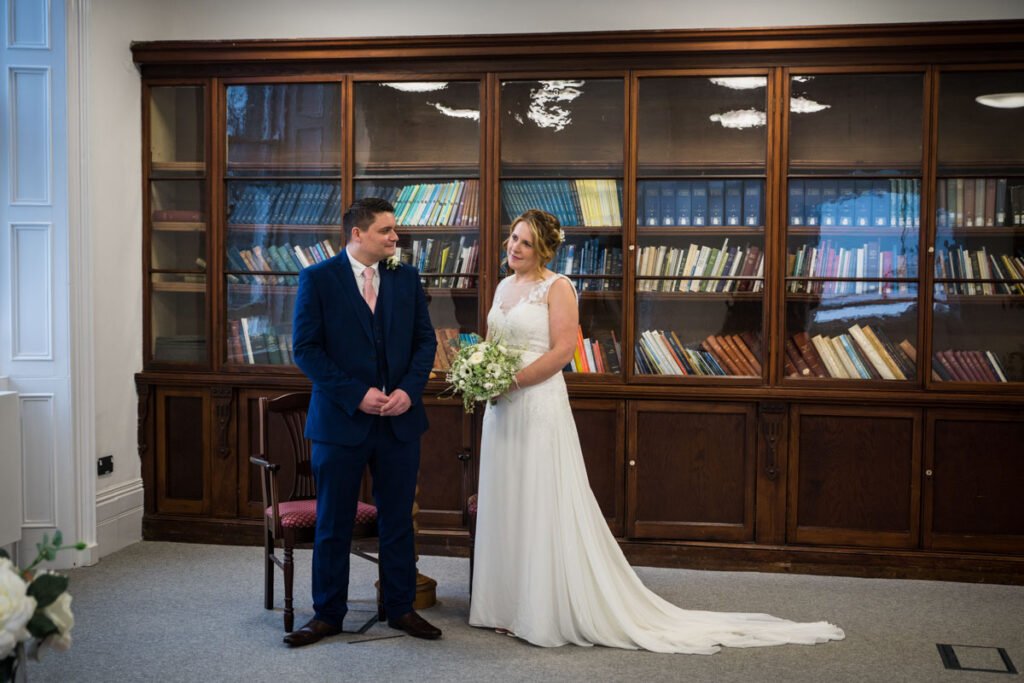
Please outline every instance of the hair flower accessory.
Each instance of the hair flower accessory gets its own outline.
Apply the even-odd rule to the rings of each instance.
[[[397,255],[392,255],[386,259],[385,263],[385,267],[389,270],[395,270],[401,265],[401,261]]]
[[[557,230],[558,242],[559,244],[564,243],[566,239],[566,235],[564,230],[563,229],[559,229]]]

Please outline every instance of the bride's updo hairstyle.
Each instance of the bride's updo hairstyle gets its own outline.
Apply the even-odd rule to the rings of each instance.
[[[523,222],[529,226],[535,251],[538,257],[539,268],[542,268],[552,260],[556,251],[564,240],[564,235],[557,217],[550,213],[539,209],[529,209],[512,221],[510,233],[518,223]],[[508,252],[509,238],[507,238],[503,244],[504,249]]]

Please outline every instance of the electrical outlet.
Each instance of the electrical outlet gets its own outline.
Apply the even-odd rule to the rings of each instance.
[[[111,454],[99,458],[97,462],[97,471],[98,477],[112,473],[114,469],[113,460],[113,455]]]

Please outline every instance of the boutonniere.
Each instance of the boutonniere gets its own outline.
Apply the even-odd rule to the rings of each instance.
[[[385,267],[389,270],[395,270],[401,265],[401,261],[397,255],[392,255],[386,259],[385,263]]]

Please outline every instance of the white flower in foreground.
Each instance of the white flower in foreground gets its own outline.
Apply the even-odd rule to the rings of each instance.
[[[48,617],[58,629],[58,633],[52,635],[44,641],[44,645],[48,645],[62,651],[69,649],[71,644],[71,630],[74,625],[74,618],[71,608],[72,597],[66,590],[53,602],[42,610],[44,615]]]
[[[469,363],[473,365],[479,365],[484,359],[484,355],[482,351],[475,351],[469,358]]]
[[[36,598],[27,595],[27,586],[8,559],[0,557],[0,659],[4,659],[13,651],[18,643],[29,639],[30,635],[26,627],[36,608]]]

